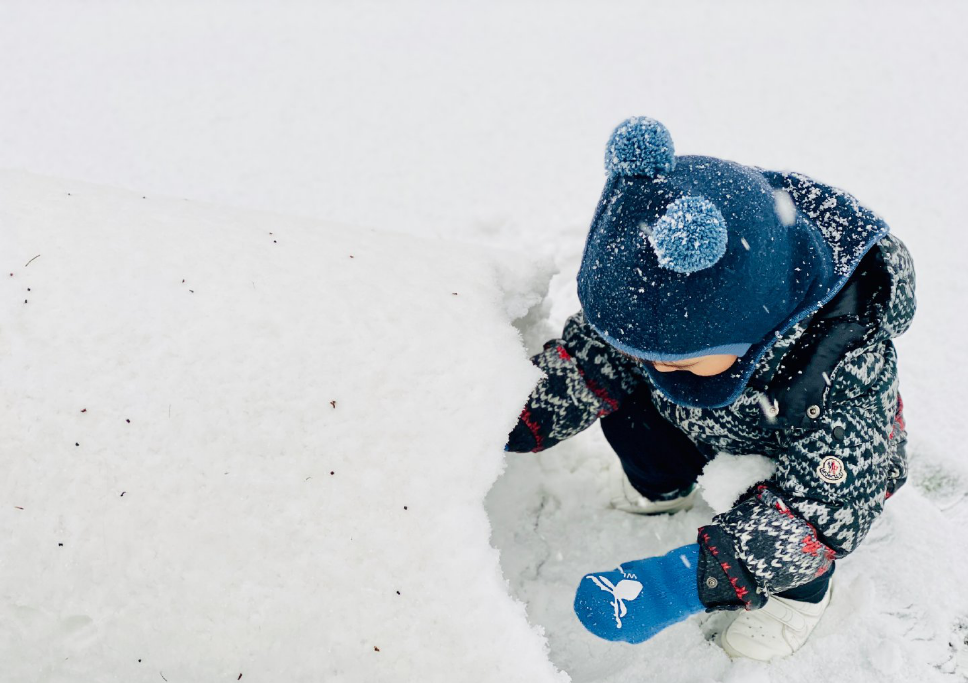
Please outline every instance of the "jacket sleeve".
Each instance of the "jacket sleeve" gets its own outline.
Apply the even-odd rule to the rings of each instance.
[[[546,374],[532,392],[521,413],[517,424],[510,434],[504,450],[517,452],[542,451],[584,430],[598,419],[616,410],[623,399],[631,393],[639,381],[634,372],[636,362],[627,358],[607,344],[588,324],[581,311],[568,319],[561,338],[546,342],[542,351],[530,360]]]
[[[793,430],[783,448],[774,476],[744,493],[732,509],[715,517],[712,524],[700,529],[698,539],[702,549],[698,581],[702,600],[709,609],[760,608],[769,595],[800,586],[825,573],[833,560],[849,554],[861,543],[897,483],[898,471],[893,465],[903,424],[896,422],[899,403],[895,348],[888,340],[847,353],[830,378],[831,385],[814,428]]]

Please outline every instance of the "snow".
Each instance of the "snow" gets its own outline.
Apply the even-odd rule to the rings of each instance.
[[[0,587],[1,656],[29,680],[142,680],[282,680],[537,680],[606,681],[945,681],[966,679],[966,4],[821,1],[795,5],[756,0],[696,7],[689,3],[268,3],[205,1],[175,8],[163,3],[6,3],[0,32],[0,166],[130,188],[135,197],[70,181],[70,205],[41,194],[50,182],[20,178],[25,195],[0,202],[0,257],[9,262],[0,339],[4,399]],[[897,344],[912,463],[910,477],[858,551],[839,563],[832,606],[804,651],[771,665],[729,660],[713,641],[731,615],[698,615],[637,647],[606,643],[586,634],[570,612],[575,586],[584,573],[683,546],[715,512],[707,499],[689,512],[647,520],[607,509],[611,452],[597,427],[543,454],[508,454],[503,475],[497,446],[535,379],[508,319],[533,353],[578,309],[575,280],[586,231],[603,185],[602,154],[610,130],[629,115],[649,115],[668,126],[679,154],[708,154],[772,169],[793,169],[846,189],[888,221],[916,258],[919,306],[914,326]],[[309,314],[325,310],[333,319],[320,329]],[[335,489],[350,476],[373,486]],[[703,495],[727,494],[711,479]],[[162,224],[173,241],[149,234]]]
[[[501,446],[539,372],[528,363],[508,314],[541,299],[541,290],[503,290],[498,281],[534,270],[526,259],[403,235],[131,193],[77,182],[0,172],[3,348],[0,360],[4,476],[0,481],[1,615],[6,625],[0,647],[6,681],[137,680],[278,680],[450,680],[446,673],[459,667],[473,680],[563,681],[546,658],[544,640],[506,590],[481,502],[502,468]]]
[[[793,201],[789,194],[784,190],[774,190],[773,194],[774,200],[775,212],[782,225],[786,226],[790,226],[794,224],[796,216],[796,209]]]
[[[754,484],[768,479],[774,474],[775,462],[758,454],[735,455],[721,453],[706,464],[697,482],[699,493],[713,511],[718,514],[729,510],[742,493]]]

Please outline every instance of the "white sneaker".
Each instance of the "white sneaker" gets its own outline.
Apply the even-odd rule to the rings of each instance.
[[[766,662],[773,658],[787,656],[796,651],[805,643],[819,621],[829,603],[833,583],[832,579],[821,602],[815,604],[772,596],[761,609],[740,614],[721,635],[720,644],[730,657],[743,657]]]
[[[639,493],[631,484],[620,467],[617,472],[613,469],[612,480],[611,506],[616,509],[630,513],[647,515],[668,513],[669,514],[692,508],[696,493],[696,486],[692,487],[687,494],[670,500],[653,501]]]

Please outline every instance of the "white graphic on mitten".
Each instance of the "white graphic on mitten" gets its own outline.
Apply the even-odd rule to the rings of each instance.
[[[627,610],[624,601],[631,601],[637,598],[641,593],[643,586],[639,581],[624,579],[617,584],[613,585],[611,581],[605,577],[601,575],[597,577],[593,576],[588,576],[600,589],[613,595],[613,605],[617,628],[622,628],[622,623],[621,618],[627,614]]]

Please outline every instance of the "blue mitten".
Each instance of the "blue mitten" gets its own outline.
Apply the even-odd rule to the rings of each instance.
[[[585,575],[577,590],[574,605],[575,613],[586,628],[595,635],[608,640],[621,640],[633,643],[643,642],[667,627],[705,609],[699,598],[697,584],[698,544],[691,544],[673,550],[663,556],[643,559],[623,564],[616,570]]]

